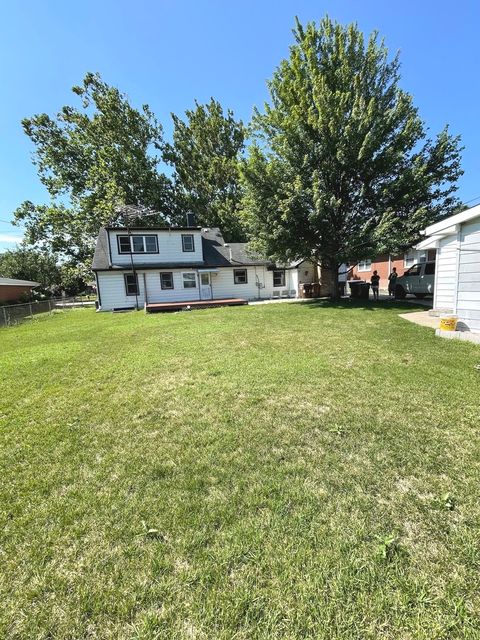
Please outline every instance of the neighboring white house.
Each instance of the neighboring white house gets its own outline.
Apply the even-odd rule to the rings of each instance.
[[[92,268],[96,276],[99,310],[129,309],[155,303],[206,301],[231,298],[241,298],[249,300],[279,297],[298,297],[302,283],[314,283],[317,278],[317,268],[310,261],[299,261],[290,265],[276,265],[248,252],[246,243],[225,243],[220,230],[216,228],[191,227],[139,228],[108,227],[101,229],[98,236]]]
[[[417,249],[422,250],[436,248],[437,253],[434,294],[434,309],[454,313],[459,317],[459,329],[480,333],[480,204],[469,209],[449,217],[426,228],[423,233],[427,238],[417,245]]]

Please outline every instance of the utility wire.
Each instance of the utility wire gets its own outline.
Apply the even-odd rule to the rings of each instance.
[[[5,219],[0,219],[0,223],[4,223],[9,224],[18,228],[24,228],[23,226],[17,225],[12,222],[13,221],[3,220]]]
[[[464,202],[463,204],[468,204],[475,201],[480,199],[480,196],[473,198],[470,200]]]

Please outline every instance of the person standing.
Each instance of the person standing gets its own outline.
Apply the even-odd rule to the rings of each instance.
[[[380,277],[378,274],[377,270],[374,270],[373,274],[371,277],[371,287],[373,294],[373,299],[374,301],[378,301],[379,289]]]
[[[389,297],[395,297],[396,282],[398,275],[396,267],[393,267],[392,272],[389,274],[388,279],[389,280],[388,289]]]

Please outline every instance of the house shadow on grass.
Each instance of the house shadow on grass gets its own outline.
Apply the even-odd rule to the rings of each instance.
[[[400,313],[411,311],[425,310],[424,306],[392,300],[381,300],[377,301],[369,300],[363,300],[347,298],[343,298],[339,300],[319,299],[305,302],[302,304],[311,310],[326,309],[346,309],[344,310],[358,309],[371,312],[380,309],[396,311]]]

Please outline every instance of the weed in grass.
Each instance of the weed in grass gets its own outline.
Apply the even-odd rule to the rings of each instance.
[[[377,543],[376,547],[377,555],[384,560],[391,560],[395,553],[399,552],[399,539],[396,534],[392,533],[387,535],[377,537]]]
[[[330,429],[329,430],[330,433],[340,436],[345,436],[347,432],[343,427],[342,427],[337,426]]]
[[[141,522],[143,528],[143,532],[139,535],[152,539],[158,540],[165,541],[164,535],[156,528],[149,527],[143,519]]]
[[[442,500],[444,508],[450,511],[454,510],[456,506],[456,502],[454,497],[449,493],[445,493],[442,497]]]

